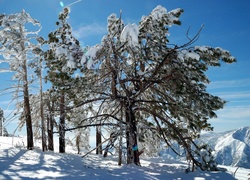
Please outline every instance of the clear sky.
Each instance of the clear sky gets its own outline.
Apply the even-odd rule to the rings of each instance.
[[[71,5],[71,12],[69,21],[74,31],[75,35],[80,41],[83,46],[100,43],[102,36],[106,33],[107,17],[112,13],[119,15],[120,10],[122,10],[122,17],[125,23],[138,23],[143,15],[148,15],[157,5],[161,5],[170,10],[181,8],[185,10],[180,19],[183,25],[170,28],[170,43],[181,44],[187,42],[186,33],[190,26],[190,36],[195,35],[203,23],[205,26],[196,45],[206,45],[216,47],[221,47],[230,51],[232,55],[236,57],[238,62],[233,64],[224,64],[220,67],[212,68],[207,73],[212,82],[208,87],[208,91],[229,101],[223,110],[217,112],[219,118],[210,120],[215,131],[223,131],[230,130],[246,126],[250,126],[250,62],[250,25],[249,21],[250,15],[250,1],[246,0],[171,0],[77,0],[4,0],[0,0],[0,13],[10,14],[19,12],[23,9],[42,24],[42,29],[40,35],[47,39],[48,33],[56,29],[55,23],[58,18],[58,13],[62,10],[63,6]],[[0,107],[5,110],[5,116],[11,110],[7,108],[8,97],[4,96],[0,96]],[[1,84],[1,88],[7,84],[10,77],[5,74],[0,74]],[[14,126],[14,124],[10,124],[8,129]]]

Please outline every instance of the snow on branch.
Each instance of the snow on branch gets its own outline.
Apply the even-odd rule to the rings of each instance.
[[[159,5],[151,12],[151,16],[153,20],[156,20],[161,19],[164,15],[165,14],[167,13],[167,9],[163,7],[160,5]]]
[[[141,20],[142,24],[144,24],[149,19],[154,22],[161,21],[163,20],[164,24],[164,26],[171,26],[175,24],[180,24],[179,17],[183,11],[182,9],[178,8],[173,10],[169,12],[168,13],[166,8],[161,6],[162,5],[158,5],[150,14],[147,18],[147,16],[143,16]]]
[[[126,42],[127,40],[129,44],[133,46],[138,46],[138,38],[139,30],[137,25],[133,23],[134,24],[129,24],[123,28],[123,30],[120,37],[121,42]]]
[[[210,57],[210,62],[208,63],[216,64],[218,65],[220,59],[225,62],[228,63],[236,62],[236,58],[235,57],[231,55],[229,51],[225,50],[220,47],[213,48],[208,46],[195,46],[194,49],[195,52],[200,54],[201,57],[208,56],[206,57]]]
[[[82,56],[81,60],[81,64],[84,66],[85,63],[88,69],[94,68],[93,67],[95,62],[94,62],[96,59],[96,54],[101,47],[101,45],[97,45],[90,47],[89,49],[89,47],[85,50],[87,50],[85,54]]]

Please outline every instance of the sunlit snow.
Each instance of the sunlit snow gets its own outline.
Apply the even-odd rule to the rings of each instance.
[[[121,167],[117,165],[117,157],[110,155],[106,158],[94,154],[90,154],[83,158],[79,155],[76,154],[76,148],[68,145],[66,149],[67,153],[60,154],[56,152],[46,151],[48,152],[42,152],[39,148],[42,144],[38,141],[35,142],[36,146],[35,150],[26,150],[24,146],[25,137],[17,137],[13,138],[11,137],[0,137],[0,180],[13,179],[66,179],[64,180],[73,179],[75,180],[80,179],[97,179],[101,180],[110,179],[136,179],[140,180],[145,179],[159,180],[168,179],[177,179],[181,180],[188,179],[198,179],[202,180],[211,179],[228,179],[226,180],[234,179],[230,172],[203,172],[198,170],[195,172],[190,172],[186,174],[185,170],[187,167],[187,162],[178,161],[164,157],[147,158],[145,157],[141,158],[141,167],[133,165],[126,165],[124,162]],[[58,149],[58,144],[56,144],[56,149]],[[235,168],[230,171],[235,171]]]
[[[121,34],[121,37],[120,38],[122,42],[124,42],[128,41],[130,44],[130,45],[134,46],[138,46],[138,38],[139,30],[137,25],[133,23],[134,24],[129,24],[125,26]]]

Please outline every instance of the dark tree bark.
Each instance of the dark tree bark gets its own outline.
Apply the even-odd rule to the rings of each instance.
[[[53,151],[54,151],[54,140],[53,136],[54,122],[54,118],[52,112],[54,108],[54,102],[51,97],[51,94],[49,94],[49,101],[47,103],[48,110],[49,114],[47,116],[47,126],[48,142],[48,150]]]
[[[102,139],[101,134],[100,127],[96,127],[96,148],[97,146],[96,150],[96,154],[102,154]]]
[[[137,135],[137,131],[135,115],[131,105],[128,105],[126,109],[126,118],[127,128],[126,133],[127,151],[127,162],[128,164],[132,163],[132,159],[136,165],[140,165],[139,154],[138,148]]]
[[[53,124],[54,126],[53,122],[53,118],[51,114],[47,116],[47,123],[48,139],[48,150],[53,151],[54,151],[54,147],[53,132]]]
[[[22,54],[22,58],[23,60],[22,64],[23,76],[22,81],[23,79],[23,87],[24,105],[24,117],[26,122],[27,140],[27,148],[28,150],[32,150],[34,148],[33,139],[32,121],[31,117],[31,113],[29,99],[29,88],[27,70],[27,64],[26,55],[24,54]],[[22,52],[25,52],[25,46],[24,42],[21,42],[21,46]],[[20,34],[23,34],[23,29],[20,25]]]
[[[81,139],[81,135],[77,135],[76,138],[76,145],[78,153],[76,154],[80,154],[81,151],[80,146]]]
[[[0,107],[0,136],[3,136],[3,114],[4,116],[3,111]]]
[[[24,96],[24,111],[26,123],[27,139],[27,148],[28,150],[32,150],[34,148],[33,139],[33,133],[32,124],[31,115],[29,99],[28,86],[29,85],[24,84],[24,92],[23,90]]]
[[[119,145],[118,159],[118,165],[121,166],[122,162],[122,136],[120,136]]]
[[[30,105],[29,98],[29,92],[27,72],[27,64],[26,55],[23,55],[23,61],[22,65],[23,75],[23,87],[24,105],[24,117],[26,122],[27,140],[27,149],[30,150],[34,149],[33,136],[32,122],[31,115]],[[21,43],[21,47],[23,51],[24,53],[25,51],[25,46],[23,42]],[[22,32],[22,28],[20,28],[21,34],[23,34]]]
[[[60,103],[60,115],[59,130],[59,153],[65,153],[65,96],[63,92],[61,92]]]

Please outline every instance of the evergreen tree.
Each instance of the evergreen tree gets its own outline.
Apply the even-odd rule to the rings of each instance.
[[[166,143],[170,148],[175,149],[171,145],[171,141],[176,141],[186,150],[195,164],[203,169],[206,169],[199,160],[194,157],[193,150],[190,150],[190,142],[195,149],[199,149],[193,140],[200,136],[201,130],[212,130],[211,125],[207,122],[209,118],[217,117],[215,111],[222,108],[225,103],[220,97],[209,94],[206,90],[206,86],[209,82],[209,78],[204,74],[210,66],[219,66],[222,61],[229,63],[236,62],[235,58],[231,56],[229,52],[220,48],[216,48],[205,46],[191,46],[197,39],[200,32],[183,45],[171,45],[167,37],[169,33],[168,28],[174,25],[180,25],[179,17],[183,11],[182,9],[176,9],[169,12],[162,6],[157,6],[148,16],[144,16],[138,26],[135,24],[129,24],[125,26],[120,18],[113,14],[108,17],[108,34],[104,36],[100,45],[92,47],[89,56],[83,56],[84,62],[90,68],[98,68],[98,80],[95,84],[102,84],[102,92],[99,88],[100,96],[105,97],[100,108],[102,113],[105,112],[107,117],[112,117],[117,123],[121,122],[125,125],[127,148],[127,162],[131,163],[130,159],[131,155],[135,164],[139,165],[138,126],[143,124],[146,126],[152,122],[152,127],[156,127],[158,134]],[[124,117],[120,115],[123,113]]]
[[[74,38],[72,34],[72,30],[70,26],[67,22],[69,12],[69,8],[65,8],[62,13],[59,14],[59,22],[55,22],[59,29],[49,34],[49,38],[47,42],[49,45],[49,50],[45,53],[45,57],[48,73],[45,79],[52,83],[54,89],[59,93],[58,98],[60,99],[59,104],[60,117],[59,124],[59,152],[64,153],[65,151],[65,133],[66,103],[65,98],[66,96],[70,97],[75,95],[72,93],[70,93],[70,88],[74,86],[74,82],[72,76],[77,67],[80,60],[81,50],[78,40]]]

